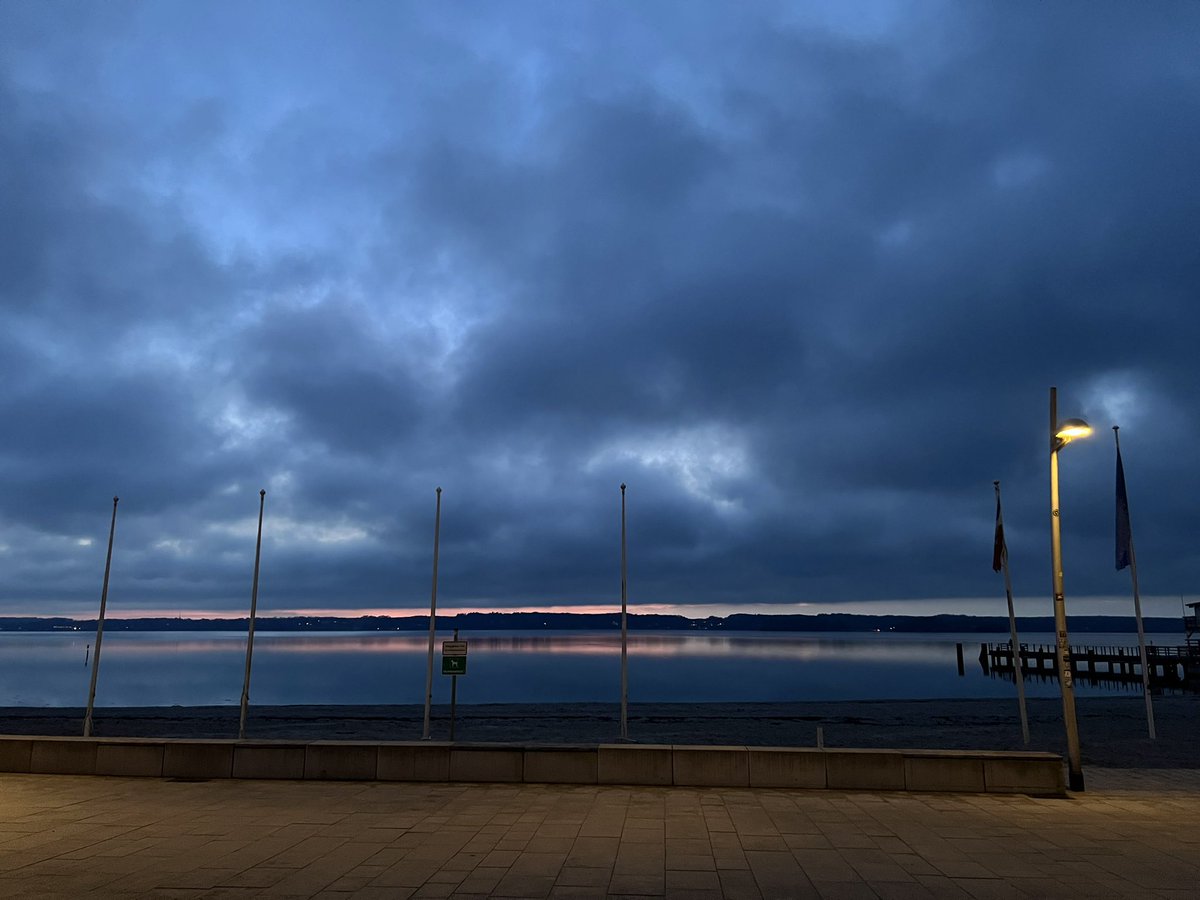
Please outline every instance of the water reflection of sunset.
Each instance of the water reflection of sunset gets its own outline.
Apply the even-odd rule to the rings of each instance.
[[[630,697],[634,702],[771,701],[850,699],[923,699],[1009,695],[1007,686],[985,676],[976,663],[957,675],[955,642],[971,650],[979,635],[940,635],[636,632],[629,636]],[[251,704],[408,704],[424,702],[428,632],[258,632]],[[459,633],[469,643],[471,662],[458,688],[458,703],[528,703],[615,702],[619,684],[620,634],[615,631],[591,631]],[[102,706],[236,705],[243,675],[246,633],[238,630],[200,633],[116,632],[106,636],[97,702]],[[0,633],[0,706],[68,706],[81,704],[87,695],[89,667],[85,665],[94,633]],[[450,678],[437,678],[434,687],[435,704],[448,702]],[[1056,683],[1028,684],[1029,696],[1054,696]],[[443,629],[436,635],[435,652],[452,633]],[[1053,636],[1030,634],[1027,641],[1048,643]],[[1105,687],[1080,685],[1084,693],[1105,693]],[[1097,636],[1097,640],[1120,644],[1121,636]]]
[[[752,632],[733,634],[659,633],[632,633],[628,639],[629,655],[652,658],[750,658],[762,660],[820,661],[827,660],[921,663],[941,663],[955,658],[953,645],[942,641],[920,641],[886,638],[782,635]],[[428,635],[424,633],[331,633],[257,632],[255,650],[259,653],[312,655],[339,654],[428,654]],[[608,657],[620,654],[620,636],[614,632],[552,632],[529,635],[506,632],[460,633],[475,654],[523,654]],[[241,631],[183,637],[146,633],[116,633],[105,644],[106,651],[129,656],[157,656],[165,654],[202,654],[243,652],[246,637]],[[435,652],[440,653],[442,641],[452,638],[445,630],[436,636]]]

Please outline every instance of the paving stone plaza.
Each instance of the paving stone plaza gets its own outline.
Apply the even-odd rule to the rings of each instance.
[[[713,788],[311,782],[0,775],[0,882],[4,897],[438,897],[1023,898],[1126,897],[1195,898],[1200,892],[1200,770],[1090,770],[1087,792],[1064,799],[972,794],[892,793]]]

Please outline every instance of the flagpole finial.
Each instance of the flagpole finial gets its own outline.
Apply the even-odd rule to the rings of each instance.
[[[1000,481],[998,480],[994,480],[994,486],[999,487],[1000,483]]]
[[[626,487],[627,487],[625,483],[621,483],[620,488],[623,493],[626,489]]]
[[[265,493],[266,493],[265,489],[260,489],[260,497],[265,497]]]

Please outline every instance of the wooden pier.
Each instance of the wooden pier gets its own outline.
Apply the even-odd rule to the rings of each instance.
[[[1070,651],[1071,672],[1075,675],[1094,680],[1141,682],[1141,662],[1138,648],[1118,646],[1071,646]],[[1151,686],[1183,687],[1200,691],[1200,646],[1150,646],[1146,648]],[[1019,649],[1022,672],[1028,675],[1057,678],[1056,649],[1053,645],[1034,645],[1021,643]],[[979,658],[984,672],[1010,673],[1014,671],[1012,646],[1009,642],[999,643],[982,643]]]

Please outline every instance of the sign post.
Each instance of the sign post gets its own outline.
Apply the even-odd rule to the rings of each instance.
[[[466,674],[467,652],[468,646],[467,641],[458,641],[459,631],[455,627],[452,641],[443,641],[442,648],[442,675],[451,675],[450,742],[454,741],[455,735],[457,676]]]

